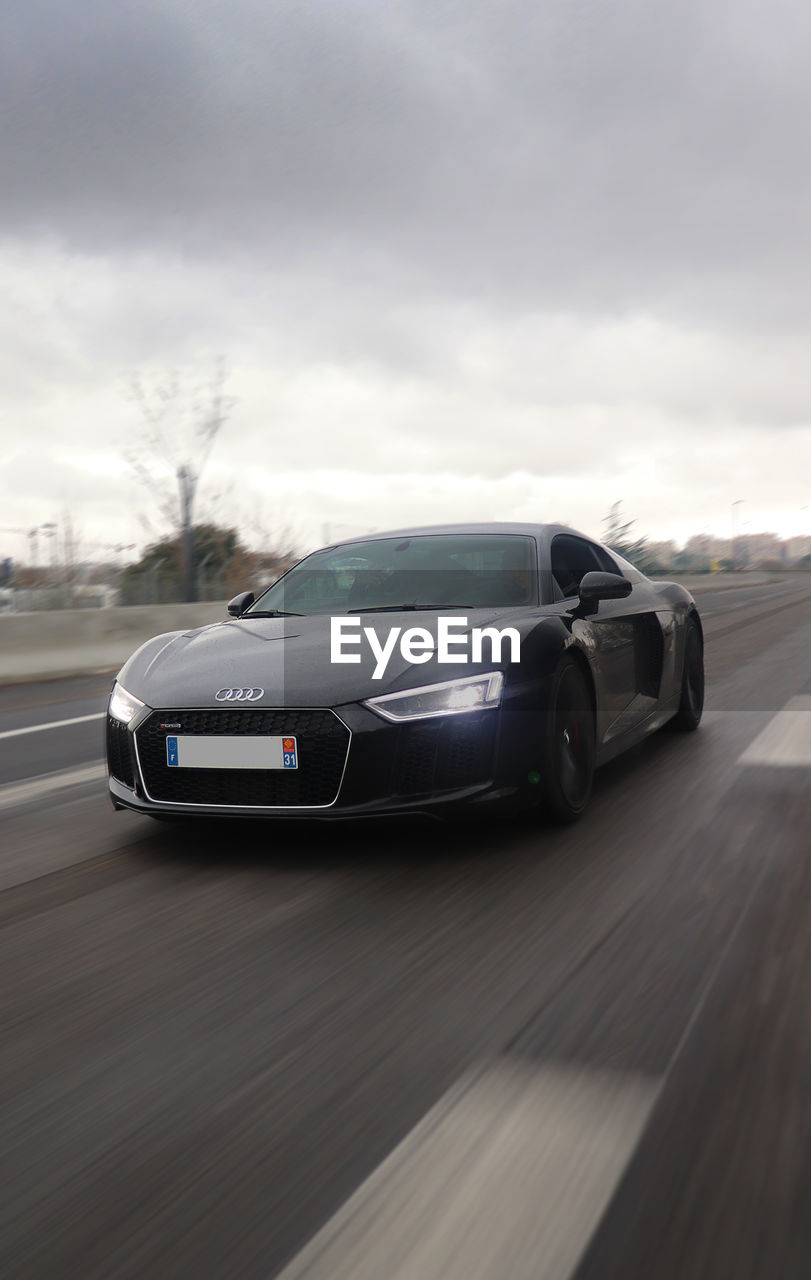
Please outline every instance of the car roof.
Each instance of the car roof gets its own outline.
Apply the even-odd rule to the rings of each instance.
[[[351,538],[337,540],[327,545],[337,547],[396,537],[454,534],[471,534],[475,535],[498,534],[507,534],[529,536],[543,542],[548,542],[553,537],[559,534],[573,535],[601,545],[598,540],[571,527],[554,523],[503,522],[487,522],[441,524],[376,531]]]

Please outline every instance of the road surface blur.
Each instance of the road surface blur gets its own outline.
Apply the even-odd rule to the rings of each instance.
[[[101,773],[102,712],[110,679],[96,677],[0,689],[0,907],[3,1031],[0,1083],[5,1178],[0,1257],[2,1277],[211,1277],[544,1278],[674,1280],[808,1277],[811,1272],[811,1035],[809,903],[811,899],[811,593],[802,580],[701,594],[708,676],[706,719],[695,736],[663,731],[599,773],[588,815],[571,829],[548,830],[532,820],[461,829],[398,821],[370,825],[253,823],[166,826],[109,808]]]

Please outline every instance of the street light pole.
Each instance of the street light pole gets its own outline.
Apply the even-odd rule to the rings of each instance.
[[[737,510],[744,500],[739,499],[733,501],[731,505],[732,513],[732,543],[731,548],[732,558],[737,568],[738,557],[737,553],[738,539],[738,528],[740,512]]]
[[[185,601],[194,601],[196,597],[196,579],[194,553],[193,519],[193,508],[196,485],[196,478],[191,467],[183,465],[178,468],[177,473],[180,495],[181,519],[185,577]]]

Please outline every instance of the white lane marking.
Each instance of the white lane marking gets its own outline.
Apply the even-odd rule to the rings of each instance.
[[[99,763],[49,774],[19,783],[8,784],[0,788],[0,809],[13,807],[61,790],[73,788],[91,782],[100,781],[107,778],[106,765]]]
[[[477,1280],[501,1280],[510,1275],[541,1280],[568,1280],[578,1263],[635,1148],[658,1093],[661,1082],[634,1075],[543,1066],[504,1059],[459,1081],[278,1276],[277,1280]]]
[[[777,713],[739,758],[737,763],[741,765],[766,765],[788,767],[811,765],[811,695],[798,695],[791,699],[782,710]]]
[[[102,712],[78,717],[21,728],[0,732],[0,739],[8,738],[87,722],[104,717],[106,713]]]

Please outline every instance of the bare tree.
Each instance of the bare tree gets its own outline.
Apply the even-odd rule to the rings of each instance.
[[[605,527],[604,543],[644,572],[651,567],[651,558],[645,537],[637,537],[634,531],[635,519],[625,520],[621,500],[612,504],[608,514],[602,521]]]
[[[139,410],[144,429],[141,435],[124,449],[124,455],[136,477],[147,490],[164,520],[183,536],[185,592],[186,600],[196,600],[196,573],[193,535],[194,511],[199,483],[214,444],[236,402],[234,398],[225,395],[226,368],[224,358],[219,357],[209,383],[187,389],[176,370],[147,385],[140,374],[133,376],[129,396]]]

